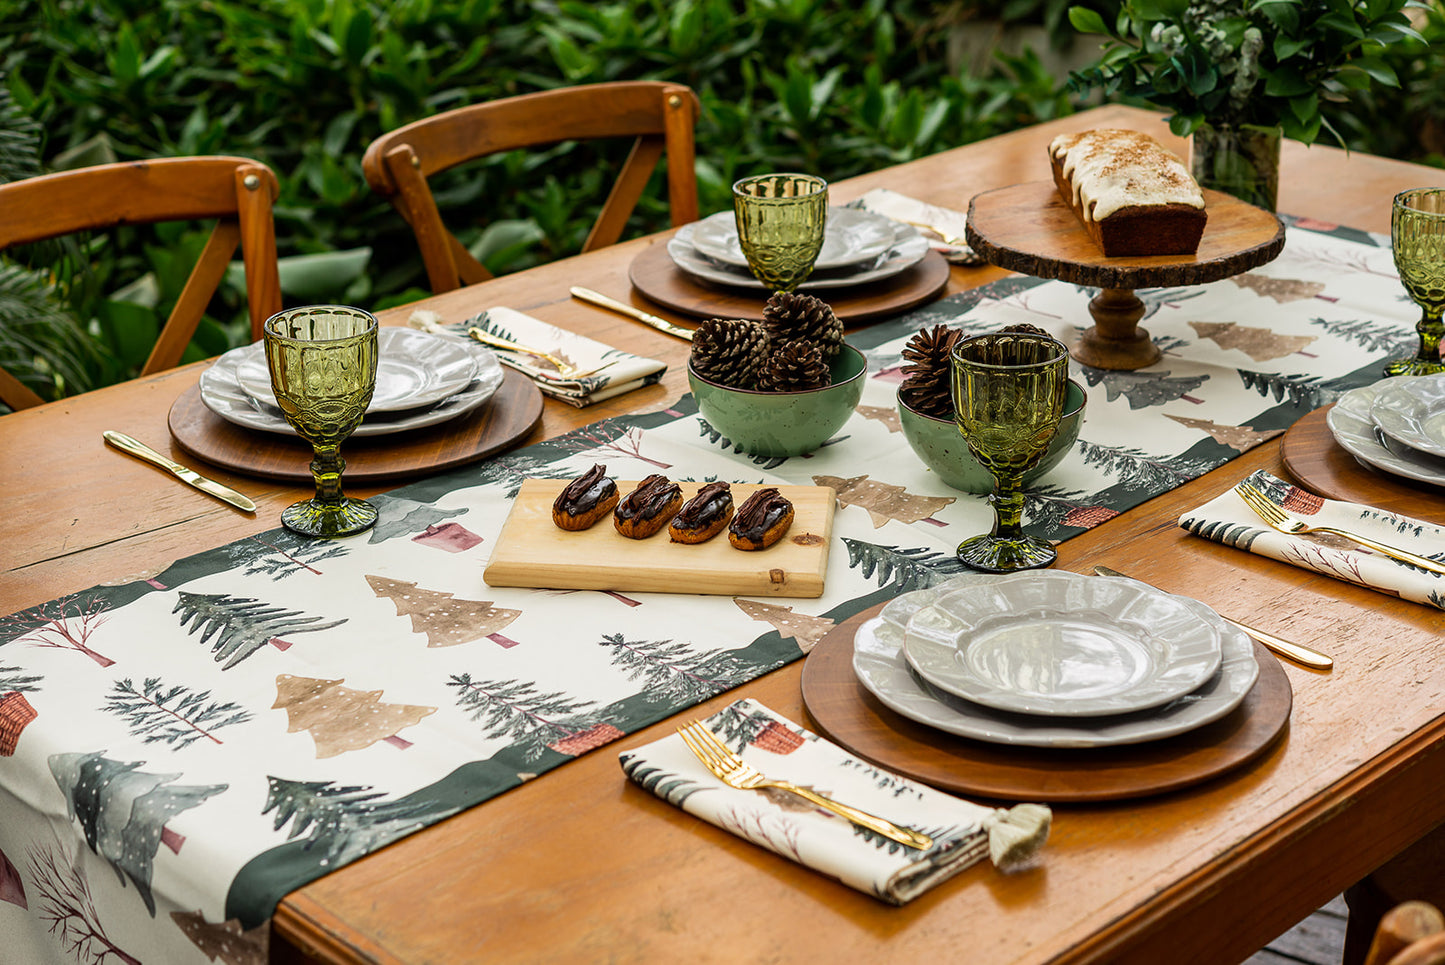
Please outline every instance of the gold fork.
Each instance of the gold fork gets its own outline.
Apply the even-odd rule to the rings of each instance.
[[[903,219],[906,224],[929,231],[938,236],[947,245],[958,247],[968,247],[966,238],[955,235],[938,226],[923,222]]]
[[[782,781],[768,779],[722,744],[701,721],[694,721],[679,728],[679,734],[692,752],[712,773],[731,787],[744,790],[775,788],[790,792],[857,825],[912,848],[925,851],[933,846],[933,839],[928,835],[902,827],[884,819],[825,797],[810,789]]]
[[[578,367],[558,357],[537,349],[530,348],[508,340],[492,335],[477,327],[469,327],[466,335],[481,343],[496,348],[529,355],[545,360],[556,368],[559,375],[565,379],[574,380],[594,374],[615,364],[616,360],[607,362],[602,365],[584,371]]]
[[[1265,494],[1246,481],[1239,482],[1234,488],[1249,508],[1273,529],[1290,534],[1300,534],[1312,532],[1330,533],[1347,539],[1397,560],[1432,572],[1445,574],[1445,564],[1387,544],[1333,527],[1312,525],[1286,512]]]

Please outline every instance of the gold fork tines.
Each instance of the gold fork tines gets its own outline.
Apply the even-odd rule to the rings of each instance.
[[[561,377],[570,380],[576,380],[594,374],[615,364],[616,359],[587,370],[583,370],[563,359],[541,350],[531,348],[491,334],[478,327],[467,328],[467,335],[480,343],[506,351],[529,355],[544,360],[553,366]]]
[[[742,790],[779,789],[792,793],[855,824],[903,845],[920,850],[932,848],[933,839],[928,835],[902,827],[877,816],[835,801],[805,787],[767,778],[720,742],[701,721],[694,721],[679,728],[679,734],[692,752],[708,770],[729,786]]]
[[[1286,534],[1328,533],[1347,539],[1398,561],[1432,572],[1445,574],[1445,564],[1355,533],[1333,527],[1313,525],[1285,511],[1267,495],[1245,480],[1234,486],[1235,491],[1252,511],[1271,527]]]

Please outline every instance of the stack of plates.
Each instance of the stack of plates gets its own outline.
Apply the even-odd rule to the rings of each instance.
[[[1422,482],[1445,486],[1445,374],[1414,377],[1395,377],[1344,393],[1326,415],[1327,424],[1337,442],[1363,464],[1385,472]]]
[[[505,375],[493,351],[469,339],[386,326],[379,331],[377,385],[363,422],[352,434],[357,437],[385,435],[438,425],[474,411],[494,395]],[[210,410],[228,422],[259,431],[295,435],[276,405],[262,343],[258,342],[225,353],[200,376],[200,398]]]
[[[1082,576],[1060,570],[967,578],[897,597],[859,628],[854,641],[854,672],[862,684],[888,708],[910,719],[951,734],[993,743],[1052,748],[1087,748],[1134,744],[1178,735],[1220,719],[1240,705],[1260,674],[1251,641],[1203,604],[1126,579]]]
[[[800,291],[842,289],[889,279],[921,261],[930,249],[929,243],[913,227],[866,210],[830,206],[824,243],[811,276],[800,287]],[[733,213],[727,210],[682,227],[669,241],[667,248],[675,264],[689,276],[709,283],[763,291],[764,287],[750,272],[740,247]]]

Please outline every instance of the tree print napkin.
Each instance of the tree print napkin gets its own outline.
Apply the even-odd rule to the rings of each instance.
[[[1291,536],[1272,529],[1260,520],[1231,488],[1206,504],[1181,516],[1179,525],[1196,535],[1430,606],[1445,610],[1445,576],[1399,561],[1332,534],[1310,533]],[[1249,476],[1249,482],[1289,512],[1315,525],[1337,527],[1445,563],[1445,529],[1430,523],[1356,503],[1325,499],[1260,470]]]
[[[888,189],[880,188],[869,191],[849,205],[919,227],[931,246],[951,263],[970,266],[985,264],[969,245],[961,241],[965,236],[967,215],[962,212],[926,203]],[[960,240],[955,243],[942,240],[942,236]]]
[[[1009,870],[1027,861],[1041,848],[1049,832],[1051,811],[1043,805],[1023,804],[1007,810],[984,807],[923,786],[878,767],[813,734],[750,699],[741,699],[706,720],[706,726],[725,744],[768,777],[789,781],[933,837],[933,847],[925,852],[901,845],[816,807],[784,790],[735,790],[714,777],[676,734],[619,755],[627,777],[665,800],[721,828],[889,903],[901,905],[987,856],[1002,870]]]
[[[467,328],[476,327],[496,337],[550,354],[589,373],[580,378],[563,377],[549,361],[519,352],[496,349],[498,361],[525,374],[535,382],[543,394],[580,408],[658,382],[666,371],[665,362],[636,356],[505,307],[492,307],[456,326],[441,325],[435,312],[420,310],[411,315],[410,325],[417,329],[465,335]]]

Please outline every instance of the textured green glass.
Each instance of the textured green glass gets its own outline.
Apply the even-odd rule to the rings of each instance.
[[[958,546],[958,559],[970,568],[997,573],[1049,566],[1056,560],[1056,549],[1046,541],[1021,532],[1024,503],[1023,475],[1041,460],[1060,426],[1068,380],[1068,352],[1062,343],[1050,337],[1028,333],[997,333],[960,339],[951,353],[956,421],[971,454],[993,477],[992,503],[996,520],[992,532],[965,540]]]
[[[1422,308],[1422,316],[1415,326],[1420,339],[1415,357],[1390,361],[1383,370],[1386,376],[1431,374],[1445,371],[1445,363],[1441,357],[1441,341],[1445,331],[1442,315],[1445,311],[1445,187],[1410,189],[1395,196],[1392,208],[1391,236],[1394,259],[1401,281],[1410,297]]]
[[[1273,213],[1277,206],[1282,132],[1279,128],[1268,128],[1251,125],[1230,126],[1205,124],[1195,130],[1191,139],[1191,174],[1202,187],[1221,191]]]
[[[378,323],[373,315],[358,309],[342,306],[313,306],[284,310],[266,321],[263,338],[274,394],[287,422],[313,447],[314,457],[310,465],[316,487],[315,497],[291,505],[281,515],[286,528],[308,536],[338,537],[363,531],[375,523],[378,511],[368,502],[343,495],[340,480],[346,464],[339,454],[339,447],[359,425],[374,392],[378,359]]]
[[[733,185],[734,211],[740,246],[754,276],[771,290],[791,292],[809,276],[824,242],[828,204],[828,190],[825,180],[809,175],[784,173],[763,175],[739,180]]]

